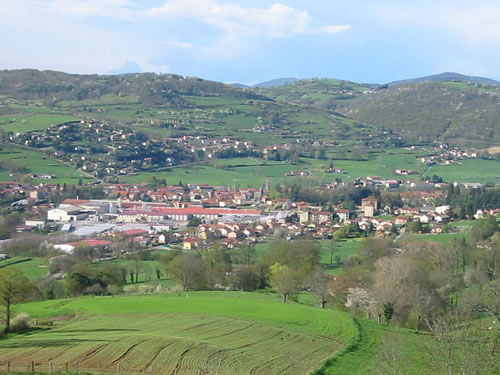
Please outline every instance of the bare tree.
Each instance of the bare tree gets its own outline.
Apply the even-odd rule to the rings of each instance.
[[[473,320],[473,316],[466,312],[453,311],[433,320],[429,326],[431,336],[424,338],[424,349],[429,358],[428,369],[430,373],[437,373],[449,375],[476,375],[492,373],[498,369],[498,357],[500,348],[497,335],[491,331],[491,321],[487,322],[483,320]]]
[[[204,288],[206,284],[206,279],[205,266],[201,256],[193,254],[184,254],[177,256],[166,265],[166,272],[179,283],[181,284],[184,291],[197,290]]]
[[[405,346],[405,341],[401,335],[401,334],[391,330],[384,338],[380,346],[380,349],[376,356],[376,360],[371,372],[378,375],[403,375],[408,373],[409,367],[409,361],[403,350]]]
[[[317,266],[313,271],[306,279],[305,283],[308,288],[318,297],[320,306],[321,308],[325,308],[327,302],[327,298],[329,293],[329,283],[332,277],[327,273],[323,267]]]

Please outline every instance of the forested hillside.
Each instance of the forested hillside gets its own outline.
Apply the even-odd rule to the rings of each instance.
[[[460,82],[424,82],[408,85],[399,85],[383,89],[376,90],[369,94],[359,96],[349,101],[338,102],[337,110],[346,116],[396,131],[400,131],[407,140],[423,141],[443,140],[455,144],[473,145],[479,147],[498,144],[500,140],[499,120],[500,116],[500,88],[495,86],[485,86],[477,84]]]

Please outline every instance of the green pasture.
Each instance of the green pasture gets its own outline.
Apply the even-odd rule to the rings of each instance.
[[[426,175],[428,176],[437,175],[441,177],[446,181],[451,183],[457,181],[461,182],[496,183],[500,183],[500,161],[492,160],[472,159],[460,160],[460,164],[450,165],[431,166]]]
[[[466,233],[462,232],[457,233],[452,233],[430,234],[406,234],[402,236],[399,240],[401,242],[433,242],[441,244],[446,246],[450,244],[454,239],[466,238]]]
[[[122,177],[121,180],[128,183],[138,183],[150,181],[153,176],[160,178],[165,178],[169,184],[177,184],[180,180],[184,183],[205,183],[217,186],[223,185],[232,186],[252,186],[257,187],[265,184],[266,180],[274,184],[285,178],[285,171],[289,171],[293,170],[293,166],[285,164],[281,165],[253,166],[234,168],[219,168],[203,166],[196,166],[188,168],[173,168],[167,172],[157,172],[143,173],[132,176]]]
[[[42,153],[36,150],[23,148],[9,145],[10,146],[2,146],[0,150],[0,160],[11,160],[26,168],[26,174],[49,174],[57,176],[53,179],[44,181],[42,182],[57,183],[61,183],[76,184],[80,178],[85,181],[89,179],[84,176],[74,169],[74,167],[67,166],[61,162],[49,157]],[[1,170],[0,173],[0,180],[5,181],[12,181],[13,177],[9,176],[9,172]],[[28,179],[34,183],[39,183],[43,181],[30,179]]]
[[[52,126],[72,121],[77,121],[81,120],[73,116],[52,114],[35,114],[33,115],[14,115],[6,117],[4,115],[0,121],[0,129],[6,132],[22,133],[42,130]]]
[[[335,257],[338,256],[340,257],[340,262],[343,262],[348,256],[355,255],[358,253],[361,243],[359,238],[354,238],[356,239],[351,239],[339,241],[325,240],[320,241],[322,247],[321,254],[320,264],[324,265],[328,269],[330,273],[335,274],[340,274],[342,271],[341,265],[337,265],[335,262]],[[332,243],[334,244],[333,249],[333,264],[331,263]]]
[[[358,251],[361,244],[360,239],[356,238],[355,239],[351,239],[339,241],[325,240],[320,240],[319,242],[321,246],[321,254],[320,263],[328,269],[331,274],[341,274],[342,268],[335,263],[335,256],[339,256],[342,263],[348,256],[357,254]],[[269,251],[270,246],[270,242],[263,242],[265,243],[260,243],[255,246],[257,257],[259,257]],[[333,264],[330,263],[331,255],[332,243],[334,243],[333,252]]]
[[[49,274],[48,261],[46,258],[38,257],[31,258],[23,257],[14,257],[0,262],[0,268],[7,267],[15,267],[22,271],[25,276],[29,279],[33,281],[45,278]]]
[[[316,375],[331,375],[344,374],[355,375],[378,374],[393,374],[391,355],[398,355],[397,362],[400,374],[411,375],[425,374],[431,359],[421,352],[420,340],[422,337],[409,330],[393,328],[378,324],[374,321],[358,318],[356,322],[359,334],[358,338],[335,357],[325,363],[321,370],[314,373]]]
[[[62,366],[68,361],[72,369],[78,363],[79,369],[101,369],[105,372],[115,372],[118,365],[123,373],[142,372],[151,367],[153,372],[173,373],[177,367],[177,374],[197,374],[198,370],[205,368],[220,374],[309,374],[357,338],[357,328],[347,313],[310,307],[296,303],[282,304],[278,296],[236,292],[193,292],[189,293],[141,297],[101,297],[39,302],[16,306],[16,310],[41,319],[77,313],[77,317],[68,322],[48,330],[35,331],[27,335],[19,335],[0,341],[0,357],[10,362],[13,369],[25,367],[27,361],[34,361],[41,370],[51,358],[54,366]]]
[[[145,283],[150,281],[155,282],[159,281],[162,286],[167,287],[175,287],[175,282],[166,276],[163,265],[159,261],[155,260],[147,260],[145,261],[139,261],[139,276],[137,282],[131,283],[129,273],[127,272],[126,280],[128,284]],[[120,260],[107,261],[96,263],[94,263],[94,266],[100,266],[108,263],[117,265],[122,267],[126,269],[127,271],[132,270],[136,271],[136,261],[127,259],[118,259]],[[161,276],[160,280],[157,279],[156,269],[161,270]]]
[[[138,101],[138,97],[132,96],[120,96],[112,94],[107,94],[95,99],[91,99],[68,101],[62,101],[58,102],[58,106],[70,108],[73,107],[96,106],[106,106],[120,104],[136,104]]]

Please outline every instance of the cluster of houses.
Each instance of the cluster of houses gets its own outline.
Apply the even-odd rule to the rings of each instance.
[[[235,140],[227,137],[219,138],[213,138],[213,137],[197,135],[198,136],[185,135],[178,137],[169,137],[165,139],[166,144],[175,144],[192,153],[202,152],[209,159],[215,158],[218,153],[231,149],[235,150],[237,152],[241,151],[246,152],[259,152],[259,150],[252,142]]]
[[[145,184],[100,184],[108,199],[85,200],[81,199],[67,199],[57,206],[47,200],[55,192],[61,192],[61,186],[47,182],[36,186],[27,185],[14,182],[0,182],[0,198],[11,202],[12,210],[23,210],[27,219],[16,228],[19,232],[39,230],[46,228],[56,229],[74,236],[75,240],[59,244],[57,248],[64,252],[71,252],[80,245],[108,249],[119,240],[145,246],[174,244],[186,250],[195,250],[210,246],[215,242],[231,249],[245,243],[256,243],[265,240],[267,236],[274,236],[278,230],[283,237],[290,238],[307,234],[317,238],[330,238],[338,230],[346,226],[370,233],[401,233],[409,222],[419,221],[429,232],[440,233],[450,218],[450,206],[435,206],[435,202],[444,195],[447,186],[418,182],[406,182],[404,191],[397,191],[404,207],[383,207],[380,200],[375,197],[367,197],[361,200],[361,205],[354,209],[335,205],[330,207],[318,207],[309,203],[274,197],[268,186],[260,188],[234,188],[204,184],[173,185],[169,186]],[[350,187],[370,185],[384,187],[400,186],[400,182],[380,179],[374,175],[354,182]],[[330,188],[337,189],[347,186],[345,182],[333,182]],[[498,212],[478,210],[474,218],[482,218],[485,214]]]
[[[426,156],[421,158],[421,162],[425,164],[432,165],[449,165],[458,164],[460,160],[475,158],[477,158],[479,155],[477,151],[471,151],[463,150],[457,147],[451,147],[446,143],[441,143],[433,147],[434,155]]]
[[[220,138],[205,136],[189,136],[169,137],[162,140],[158,139],[144,139],[136,130],[114,126],[104,122],[89,120],[82,120],[53,126],[43,131],[37,131],[26,133],[9,134],[8,138],[10,142],[36,148],[53,148],[51,156],[59,160],[70,163],[96,177],[123,175],[152,168],[154,161],[154,166],[172,166],[186,161],[179,157],[175,157],[173,152],[165,153],[164,150],[180,150],[187,155],[202,152],[208,159],[215,158],[218,153],[233,149],[236,152],[261,152],[252,142],[235,140],[226,137]],[[123,158],[124,153],[138,153],[138,159]],[[49,174],[35,177],[46,180],[51,178]],[[166,156],[162,158],[153,157],[162,153]]]

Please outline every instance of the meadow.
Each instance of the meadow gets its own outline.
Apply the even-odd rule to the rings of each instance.
[[[500,161],[494,160],[470,159],[465,160],[461,160],[460,164],[433,166],[429,168],[427,175],[433,175],[435,174],[441,177],[446,181],[453,182],[457,181],[464,182],[494,183],[500,183]]]
[[[417,159],[424,152],[401,149],[389,149],[375,153],[370,153],[370,160],[360,161],[340,159],[332,159],[333,167],[345,169],[346,174],[330,174],[325,172],[330,162],[326,160],[307,158],[300,158],[300,163],[296,165],[287,163],[255,158],[246,158],[224,159],[215,161],[210,165],[172,168],[168,171],[147,172],[121,178],[122,182],[133,183],[147,182],[154,176],[160,178],[166,178],[169,184],[174,184],[180,181],[184,183],[205,183],[216,185],[238,186],[243,187],[252,186],[256,187],[264,185],[268,180],[272,187],[278,183],[330,183],[337,177],[347,182],[370,176],[378,176],[384,179],[411,180],[420,180],[424,173],[428,176],[436,174],[443,177],[445,181],[482,182],[493,182],[500,181],[500,162],[491,160],[464,160],[462,165],[434,167],[426,172],[427,167]],[[293,177],[284,175],[294,170],[305,170],[311,174],[307,177]],[[394,171],[402,168],[415,170],[421,174],[406,176],[398,175]]]
[[[21,166],[26,167],[26,174],[40,174],[38,175],[49,174],[54,175],[56,178],[49,180],[50,183],[69,184],[77,184],[80,178],[85,182],[91,182],[92,180],[86,177],[71,167],[44,154],[39,151],[32,149],[27,149],[12,145],[2,145],[0,149],[0,160],[10,160],[15,162]],[[12,181],[13,177],[9,175],[9,171],[0,170],[0,181]],[[43,180],[33,179],[29,180],[34,183],[39,183]]]
[[[80,119],[72,116],[56,114],[42,114],[24,115],[19,115],[0,116],[0,129],[6,132],[22,133],[36,131],[45,129],[55,125],[73,121],[79,121]]]
[[[400,242],[420,242],[424,241],[429,242],[434,242],[446,246],[452,243],[453,240],[457,239],[466,238],[466,233],[462,232],[452,233],[430,234],[406,234],[399,239]]]
[[[100,370],[105,373],[115,373],[119,367],[123,373],[144,372],[151,368],[153,372],[185,374],[197,374],[199,369],[208,369],[219,374],[300,374],[309,373],[318,368],[327,360],[354,341],[357,336],[357,328],[347,313],[310,307],[294,303],[282,304],[277,296],[237,292],[193,292],[180,295],[175,294],[141,297],[101,297],[31,303],[17,306],[15,310],[40,319],[77,313],[76,317],[49,330],[41,330],[0,341],[0,357],[11,363],[11,368],[26,369],[26,362],[34,361],[38,369],[47,368],[48,360],[52,360],[54,367],[62,369],[67,361],[72,368]]]
[[[48,274],[49,271],[48,266],[48,262],[46,258],[38,257],[31,258],[25,257],[13,257],[6,260],[0,262],[0,268],[14,266],[22,271],[25,276],[30,280],[34,281],[45,278]]]

